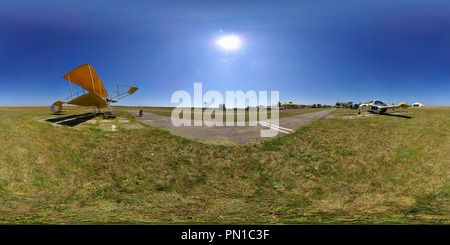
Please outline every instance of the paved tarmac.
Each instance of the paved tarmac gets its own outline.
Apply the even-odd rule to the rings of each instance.
[[[192,126],[174,126],[170,117],[159,115],[153,113],[145,112],[142,117],[136,117],[137,121],[142,122],[157,127],[170,130],[172,133],[193,139],[199,140],[205,142],[234,142],[240,144],[245,144],[258,142],[267,139],[267,137],[261,137],[261,130],[266,131],[270,128],[272,128],[276,134],[274,137],[292,132],[296,128],[302,126],[307,125],[311,120],[324,117],[331,113],[334,109],[321,111],[280,118],[278,125],[271,125],[269,121],[252,122],[257,126],[248,126],[250,122],[245,122],[246,126],[233,126],[207,126],[203,124],[203,126],[193,126],[196,121],[192,121]],[[133,115],[138,115],[139,110],[129,110],[127,111]]]

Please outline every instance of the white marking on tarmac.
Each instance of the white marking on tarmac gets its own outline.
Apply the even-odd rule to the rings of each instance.
[[[288,128],[282,127],[278,125],[273,124],[263,121],[259,121],[260,124],[263,124],[268,125],[282,129],[282,130],[293,131],[293,130]]]
[[[289,133],[293,131],[292,129],[281,127],[277,125],[269,123],[262,121],[258,121],[259,124],[263,126],[269,127],[280,132],[285,133]]]

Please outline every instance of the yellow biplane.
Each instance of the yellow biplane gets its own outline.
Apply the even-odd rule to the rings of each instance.
[[[93,106],[95,115],[97,108],[100,114],[100,108],[109,108],[114,115],[117,115],[110,105],[110,103],[114,103],[121,99],[134,93],[138,90],[138,88],[124,85],[112,84],[103,84],[95,70],[94,70],[90,64],[84,64],[74,69],[62,77],[69,81],[70,92],[70,96],[62,100],[57,101],[51,105],[52,112],[55,112],[55,107],[58,107],[59,111],[63,111],[63,105],[67,104],[88,107]],[[72,87],[71,83],[75,84],[81,87],[83,90],[76,93],[72,93]],[[106,90],[105,85],[113,87],[118,90]]]

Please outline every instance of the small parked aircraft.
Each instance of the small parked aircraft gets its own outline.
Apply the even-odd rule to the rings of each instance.
[[[51,107],[53,112],[56,106],[57,106],[61,112],[63,104],[68,104],[88,107],[93,106],[95,114],[97,108],[100,113],[100,108],[110,107],[109,108],[115,116],[116,113],[109,104],[114,103],[121,99],[134,93],[138,90],[138,88],[124,85],[112,84],[103,84],[98,75],[90,64],[84,64],[74,69],[62,77],[69,81],[70,92],[70,96],[62,100],[55,102]],[[72,87],[71,83],[78,85],[83,89],[75,94],[72,93]],[[114,87],[118,91],[112,90],[106,91],[105,85]],[[119,90],[122,87],[122,91]]]
[[[409,106],[405,103],[399,103],[399,105],[395,105],[393,104],[389,105],[379,100],[372,100],[372,101],[362,104],[359,107],[358,114],[361,114],[361,109],[366,110],[370,112],[378,111],[381,114],[391,109],[408,108]]]

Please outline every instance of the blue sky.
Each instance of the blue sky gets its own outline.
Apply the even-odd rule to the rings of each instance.
[[[302,0],[292,1],[172,1],[36,1],[0,1],[0,106],[45,106],[69,95],[69,84],[61,77],[80,64],[91,63],[103,82],[137,86],[141,90],[119,102],[120,105],[177,106],[170,103],[173,92],[184,89],[192,94],[195,82],[203,83],[203,91],[216,90],[225,95],[225,91],[279,91],[280,101],[308,104],[335,104],[337,100],[361,102],[377,99],[390,103],[419,102],[431,106],[450,106],[450,1],[383,0],[351,1]],[[241,48],[235,51],[226,51],[215,45],[220,36],[236,34],[243,40]]]

